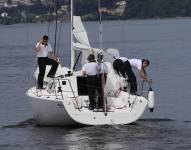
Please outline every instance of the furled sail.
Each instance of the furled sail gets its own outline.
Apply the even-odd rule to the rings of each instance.
[[[73,25],[74,27],[73,32],[75,39],[75,41],[73,41],[73,49],[78,51],[82,51],[81,65],[85,64],[87,62],[87,58],[90,53],[94,53],[96,57],[98,53],[102,52],[104,56],[104,61],[109,62],[113,62],[114,60],[114,58],[118,58],[119,56],[119,51],[116,49],[111,48],[103,50],[101,50],[97,48],[92,48],[90,45],[86,30],[85,29],[80,17],[81,16],[74,16],[73,20],[74,24]]]
[[[78,50],[82,51],[81,65],[85,64],[88,61],[86,61],[88,56],[90,53],[91,48],[87,34],[86,30],[85,29],[83,24],[82,23],[80,16],[73,16],[73,34],[75,38],[73,45],[74,50]]]
[[[90,44],[88,38],[87,33],[82,23],[80,16],[74,16],[73,19],[73,28],[74,26],[73,31],[73,33],[77,43],[79,43],[83,45],[91,47],[90,46]]]
[[[73,46],[74,50],[85,51],[90,51],[92,48],[88,46],[78,43],[73,43]]]

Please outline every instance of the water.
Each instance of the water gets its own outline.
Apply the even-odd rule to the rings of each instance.
[[[191,65],[191,33],[190,31],[191,19],[168,19],[164,20],[143,20],[103,22],[104,28],[103,36],[104,47],[111,47],[120,49],[121,55],[131,58],[147,58],[151,60],[151,65],[148,71],[153,80],[153,88],[156,93],[156,108],[154,113],[151,113],[147,110],[141,119],[132,125],[95,126],[78,128],[48,127],[36,127],[32,118],[32,111],[25,95],[25,89],[27,84],[26,80],[32,69],[36,57],[33,50],[36,42],[46,30],[45,24],[22,24],[6,26],[0,25],[0,75],[1,73],[0,83],[0,150],[60,150],[70,150],[99,149],[114,150],[118,149],[133,150],[158,150],[171,149],[175,150],[184,149],[182,150],[191,149],[191,111],[190,90],[191,84],[190,79],[191,73],[190,69]],[[69,39],[69,23],[64,24],[62,41],[60,55],[62,58],[62,63],[68,67],[70,63],[69,60],[70,56],[69,49],[70,44]],[[86,22],[85,24],[91,44],[96,47],[99,47],[99,25],[95,22]],[[51,25],[50,35],[53,46],[53,29],[54,25]]]

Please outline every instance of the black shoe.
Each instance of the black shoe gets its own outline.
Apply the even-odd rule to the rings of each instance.
[[[96,109],[103,109],[103,106],[97,106]]]
[[[54,76],[56,75],[47,75],[47,77],[52,78],[56,77]]]
[[[94,110],[94,106],[89,106],[89,110]]]
[[[37,89],[41,89],[42,90],[46,88],[41,87],[37,87]]]
[[[141,96],[135,92],[133,93],[129,93],[132,95]]]

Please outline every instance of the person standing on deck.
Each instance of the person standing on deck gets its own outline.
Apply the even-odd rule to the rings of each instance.
[[[44,35],[42,39],[42,40],[39,41],[36,45],[35,51],[37,52],[38,62],[39,67],[38,82],[38,87],[36,88],[41,89],[43,89],[43,82],[46,69],[46,65],[52,65],[52,66],[47,76],[48,77],[52,78],[54,77],[59,64],[58,61],[58,57],[54,55],[52,48],[49,42],[48,43],[49,37],[46,35]]]
[[[145,59],[128,59],[125,57],[120,57],[113,62],[113,67],[116,72],[120,75],[121,74],[124,78],[128,77],[128,81],[130,82],[130,94],[136,94],[137,90],[137,82],[136,77],[132,70],[132,66],[133,67],[139,70],[139,74],[142,79],[147,81],[150,82],[151,82],[151,80],[147,75],[146,70],[145,70],[150,64],[149,60]]]
[[[95,97],[96,99],[96,94],[98,78],[99,69],[98,65],[95,60],[95,56],[92,54],[90,54],[87,59],[88,61],[88,63],[84,64],[84,66],[82,68],[82,76],[87,77],[87,84],[88,88],[89,102],[90,100],[89,109],[93,111],[96,106],[96,102]]]
[[[104,96],[104,88],[106,81],[108,72],[108,68],[106,64],[104,63],[103,58],[103,54],[101,53],[99,53],[97,57],[97,61],[99,68],[99,78],[98,76],[99,81],[97,83],[97,90],[99,95],[98,98],[98,109],[101,108],[103,108]]]

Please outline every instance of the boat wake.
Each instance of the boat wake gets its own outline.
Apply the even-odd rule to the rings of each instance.
[[[34,126],[36,126],[35,120],[33,118],[29,118],[31,119],[28,119],[17,124],[12,125],[8,125],[1,127],[2,129],[7,128],[24,128]],[[135,122],[128,125],[135,125],[135,127],[138,123],[139,122],[170,122],[175,121],[175,120],[167,118],[158,118],[154,119],[140,119],[137,123]],[[103,127],[111,127],[111,126],[116,129],[119,129],[125,125],[119,125],[113,124],[111,125],[103,125]],[[186,123],[191,123],[191,121],[183,121]],[[43,127],[42,125],[41,127]]]
[[[187,120],[185,121],[183,122],[185,123],[191,123],[191,121]]]
[[[143,122],[170,122],[175,121],[175,120],[167,118],[154,118],[152,119],[148,118],[150,119],[144,118],[146,119],[141,119],[138,121]]]
[[[33,126],[37,125],[35,124],[35,120],[33,118],[29,118],[31,119],[28,119],[17,124],[13,125],[8,125],[1,127],[4,128],[24,128],[32,126]]]

